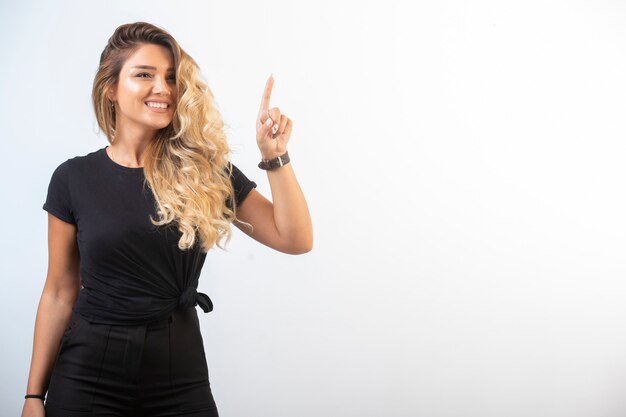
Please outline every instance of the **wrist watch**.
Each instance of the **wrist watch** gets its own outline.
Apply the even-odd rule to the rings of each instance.
[[[286,164],[290,162],[290,159],[287,151],[282,155],[272,159],[262,159],[258,166],[260,168],[266,170],[272,170],[281,167]]]

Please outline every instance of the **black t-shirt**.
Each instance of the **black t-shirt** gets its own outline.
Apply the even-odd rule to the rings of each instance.
[[[199,278],[206,256],[200,249],[198,234],[193,248],[183,251],[178,248],[178,241],[181,235],[174,222],[164,226],[153,226],[148,216],[157,219],[154,195],[145,180],[143,169],[121,166],[109,158],[105,147],[86,155],[73,157],[60,164],[52,174],[45,203],[43,209],[64,221],[76,225],[78,246],[80,254],[80,275],[82,287],[73,310],[92,322],[107,324],[142,324],[164,318],[174,310],[199,304],[206,313],[213,308],[208,295],[196,292]],[[240,204],[257,184],[249,179],[233,164],[231,180],[234,186],[236,203]]]

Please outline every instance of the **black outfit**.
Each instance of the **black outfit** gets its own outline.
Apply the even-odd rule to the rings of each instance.
[[[73,310],[72,318],[64,334],[51,378],[45,406],[47,417],[100,415],[139,416],[218,416],[211,392],[206,359],[195,304],[199,305],[206,313],[212,310],[212,302],[206,294],[197,292],[198,281],[206,256],[200,249],[198,238],[192,248],[184,251],[178,248],[180,233],[174,224],[154,227],[149,218],[157,219],[154,195],[145,180],[142,168],[129,168],[115,163],[106,152],[106,147],[85,155],[69,159],[58,166],[52,175],[43,209],[64,221],[76,225],[82,288]],[[240,204],[256,184],[233,165],[231,180],[235,189],[236,205]]]

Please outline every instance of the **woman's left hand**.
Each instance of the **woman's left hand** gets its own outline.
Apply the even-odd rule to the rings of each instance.
[[[287,151],[286,147],[290,137],[292,129],[292,120],[280,112],[279,108],[275,107],[270,109],[270,98],[274,80],[271,74],[267,81],[263,94],[256,125],[257,146],[258,145],[263,159],[272,159],[282,155]]]

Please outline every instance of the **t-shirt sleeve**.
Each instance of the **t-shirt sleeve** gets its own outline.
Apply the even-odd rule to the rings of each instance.
[[[257,187],[257,184],[253,181],[249,179],[246,175],[233,164],[232,165],[232,172],[230,178],[234,188],[236,205],[239,206],[243,202],[245,198],[252,189]],[[227,202],[228,207],[232,209],[232,206],[229,199]]]
[[[53,173],[48,188],[47,196],[42,208],[56,217],[68,223],[76,225],[74,212],[71,201],[69,159],[58,166]]]

